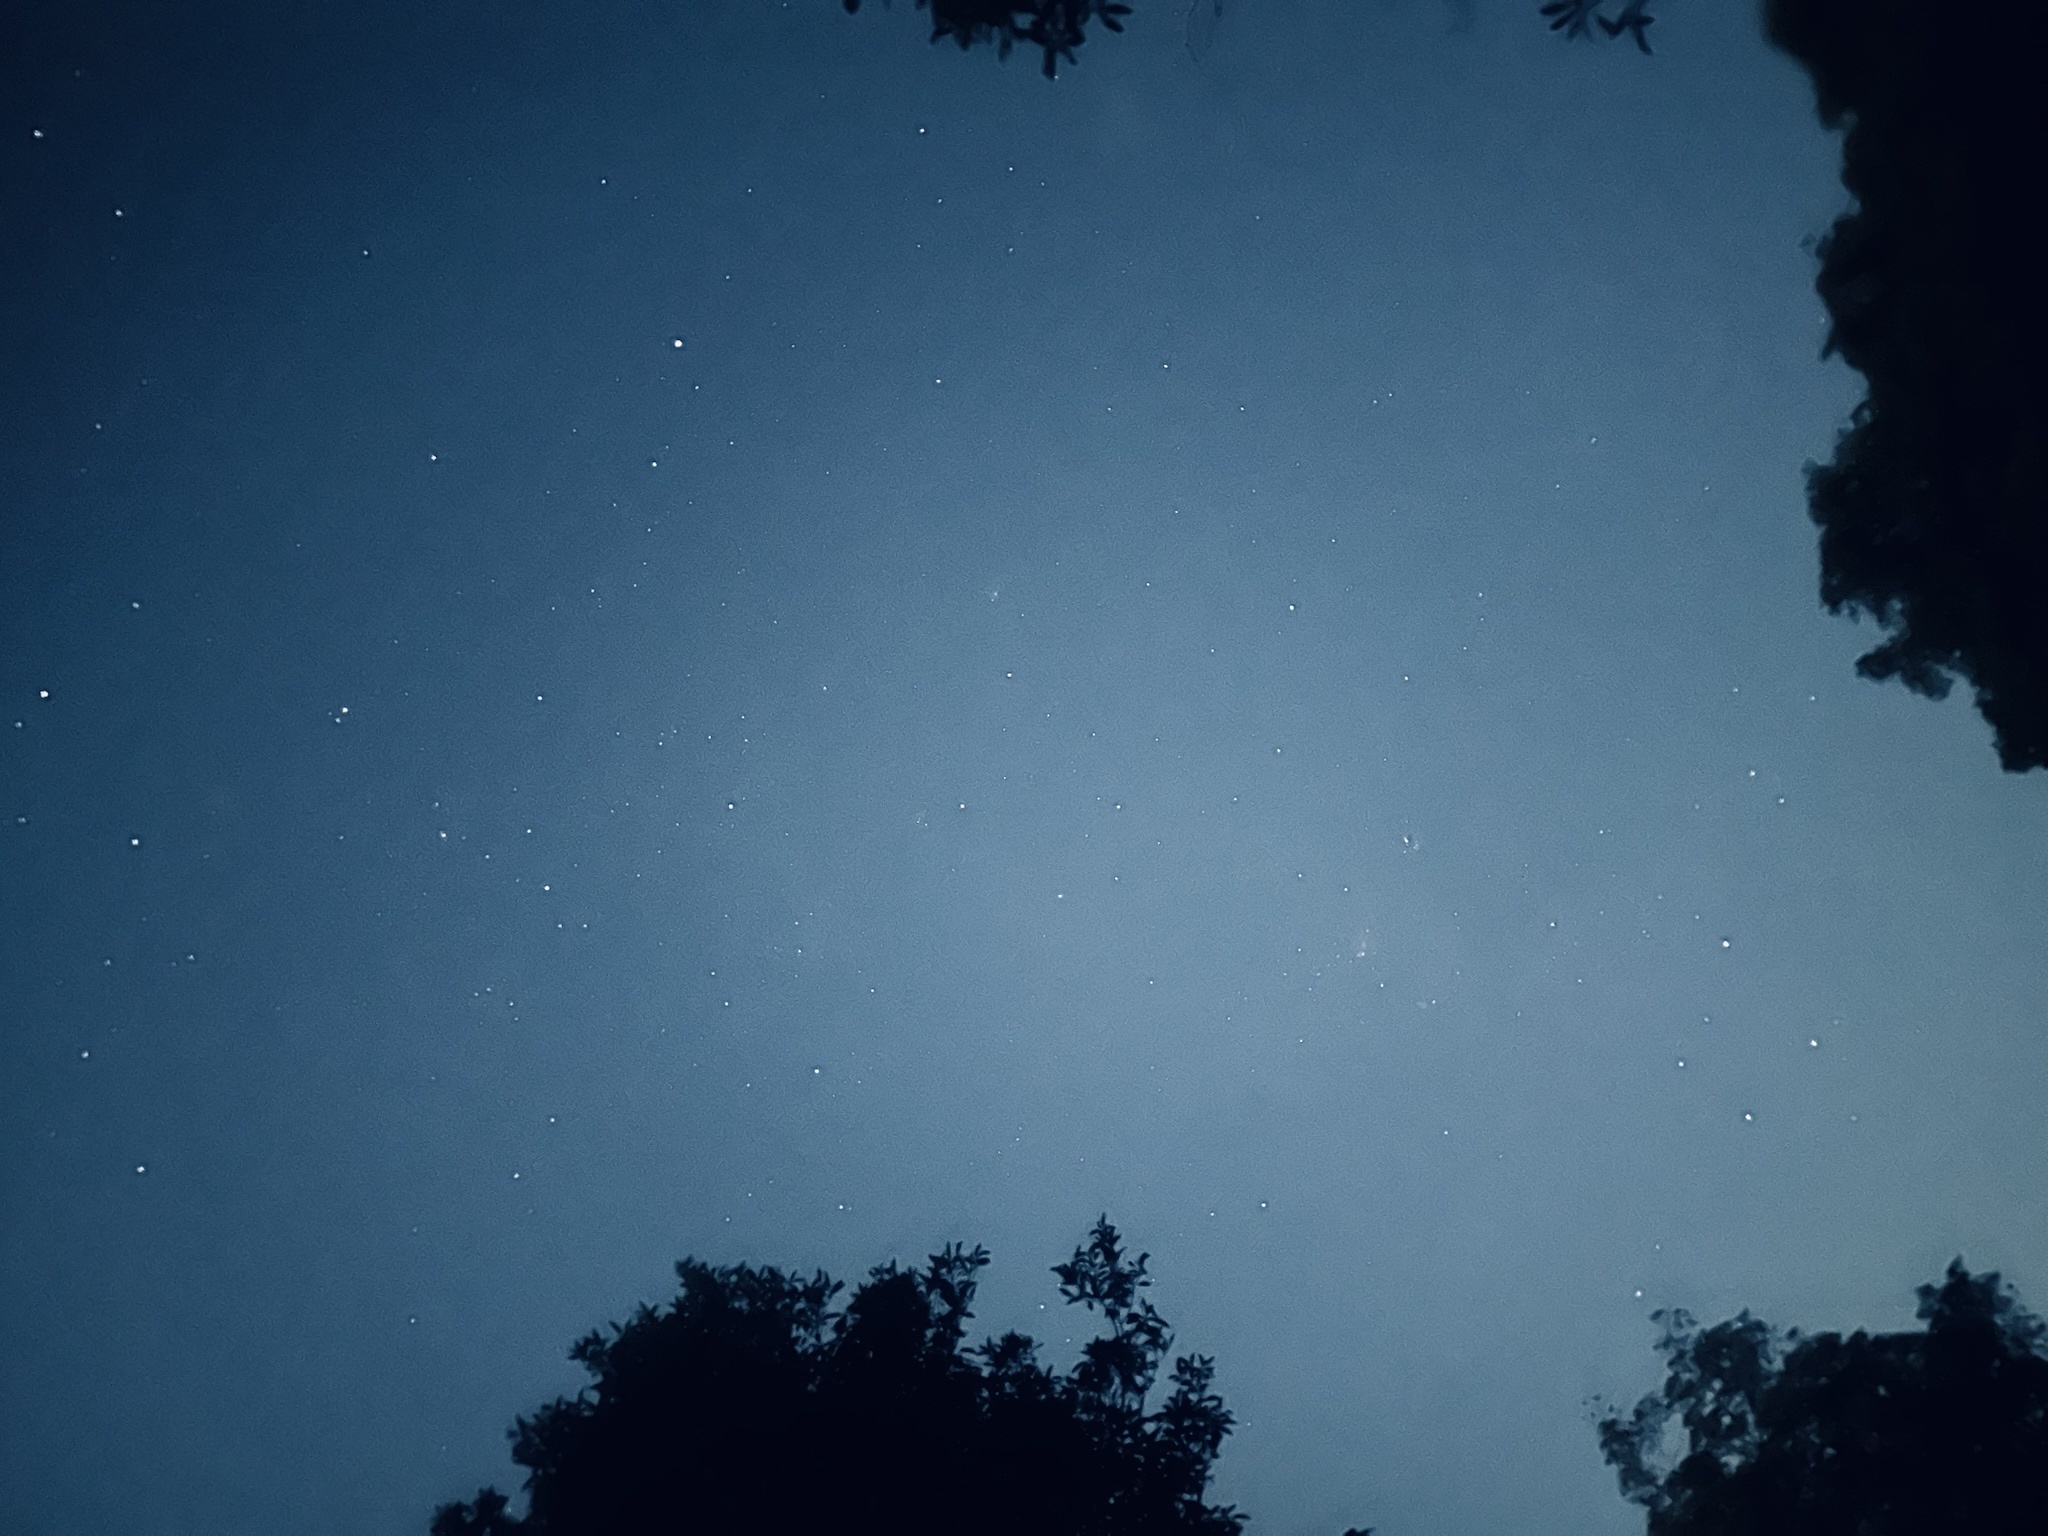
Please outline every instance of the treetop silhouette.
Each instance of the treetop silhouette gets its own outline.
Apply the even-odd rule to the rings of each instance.
[[[2003,1536],[2041,1529],[2048,1501],[2048,1331],[1993,1274],[1971,1275],[1957,1259],[1939,1284],[1917,1289],[1924,1332],[1780,1334],[1747,1312],[1703,1330],[1683,1311],[1659,1312],[1667,1381],[1626,1416],[1610,1415],[1599,1423],[1600,1444],[1626,1498],[1648,1510],[1648,1536]]]
[[[1118,33],[1124,30],[1121,18],[1132,13],[1132,6],[1119,0],[914,0],[918,9],[930,11],[933,23],[931,42],[952,41],[963,51],[991,44],[1004,60],[1019,43],[1041,49],[1043,75],[1053,80],[1060,62],[1074,63],[1092,21]],[[1646,31],[1657,19],[1647,11],[1648,0],[1620,0],[1621,8],[1612,18],[1603,9],[1608,0],[1549,0],[1538,8],[1552,30],[1571,38],[1593,39],[1595,26],[1611,40],[1629,34],[1642,54],[1652,53]],[[1185,12],[1184,24],[1189,50],[1199,58],[1207,50],[1207,39],[1223,9],[1223,0],[1175,0]],[[864,0],[840,0],[847,14],[858,13]]]
[[[1088,23],[1098,21],[1111,31],[1122,32],[1121,17],[1131,13],[1131,7],[1120,0],[915,0],[919,9],[930,9],[933,21],[932,43],[950,39],[962,50],[991,43],[1005,60],[1018,43],[1041,49],[1043,73],[1048,79],[1056,78],[1058,62],[1075,63],[1077,48],[1086,41]],[[846,13],[857,13],[863,0],[841,0]]]
[[[519,1419],[511,1433],[514,1461],[527,1470],[525,1515],[494,1488],[436,1511],[432,1536],[645,1536],[668,1532],[977,1531],[1039,1536],[1236,1536],[1245,1517],[1205,1498],[1214,1463],[1233,1419],[1212,1387],[1213,1361],[1201,1355],[1176,1358],[1164,1400],[1145,1407],[1172,1344],[1171,1330],[1146,1296],[1148,1255],[1128,1256],[1106,1216],[1056,1274],[1065,1300],[1099,1314],[1106,1328],[1065,1373],[1039,1363],[1035,1341],[1016,1332],[963,1348],[985,1249],[949,1245],[917,1271],[881,1265],[838,1306],[842,1285],[820,1271],[806,1278],[770,1267],[679,1263],[680,1294],[665,1307],[642,1306],[624,1323],[583,1337],[570,1352],[593,1378],[585,1389]]]

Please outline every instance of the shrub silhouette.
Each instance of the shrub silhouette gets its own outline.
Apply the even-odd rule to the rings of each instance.
[[[1131,1258],[1105,1216],[1057,1274],[1064,1299],[1098,1314],[1104,1326],[1069,1372],[1040,1365],[1033,1340],[1017,1333],[963,1347],[985,1249],[949,1246],[917,1271],[882,1265],[839,1307],[840,1284],[821,1272],[806,1278],[769,1267],[681,1262],[676,1300],[579,1340],[570,1353],[593,1377],[589,1387],[517,1421],[512,1459],[526,1470],[527,1513],[518,1517],[495,1488],[436,1511],[432,1536],[613,1536],[704,1532],[953,1531],[1236,1535],[1244,1517],[1204,1498],[1215,1460],[1233,1419],[1213,1391],[1211,1359],[1185,1355],[1173,1362],[1170,1391],[1152,1412],[1145,1406],[1173,1337],[1148,1298],[1147,1254]]]
[[[2042,1529],[2048,1513],[2048,1366],[2042,1322],[2021,1307],[1996,1274],[1973,1276],[1956,1260],[1940,1284],[1918,1288],[1924,1333],[1781,1335],[1747,1313],[1704,1330],[1683,1312],[1660,1313],[1668,1375],[1662,1391],[1644,1398],[1630,1417],[1610,1416],[1599,1425],[1602,1448],[1628,1499],[1648,1509],[1648,1536],[2011,1536]]]

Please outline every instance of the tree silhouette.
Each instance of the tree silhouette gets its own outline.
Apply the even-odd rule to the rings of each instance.
[[[1178,1357],[1163,1401],[1148,1413],[1146,1403],[1173,1338],[1148,1298],[1147,1254],[1131,1259],[1105,1216],[1057,1274],[1064,1299],[1100,1314],[1106,1327],[1067,1373],[1039,1364],[1034,1341],[1016,1332],[963,1348],[984,1250],[949,1246],[916,1271],[881,1265],[838,1307],[841,1285],[820,1272],[807,1278],[766,1267],[680,1262],[677,1299],[579,1340],[570,1353],[593,1377],[587,1389],[517,1420],[512,1459],[527,1470],[524,1516],[493,1488],[436,1511],[432,1536],[654,1536],[659,1533],[955,1532],[1236,1536],[1244,1517],[1205,1498],[1213,1464],[1233,1419],[1213,1390],[1209,1357]]]
[[[1663,1390],[1644,1398],[1630,1417],[1606,1417],[1598,1426],[1603,1453],[1618,1474],[1623,1495],[1648,1510],[1648,1536],[1999,1536],[2040,1530],[2048,1507],[2048,1363],[2042,1322],[2027,1312],[1994,1273],[1972,1276],[1957,1259],[1940,1283],[1917,1290],[1924,1333],[1781,1335],[1747,1313],[1704,1330],[1683,1312],[1658,1313],[1668,1372]]]
[[[992,44],[1005,59],[1019,42],[1042,51],[1042,71],[1048,79],[1056,78],[1058,61],[1075,62],[1075,50],[1085,41],[1088,22],[1098,20],[1111,31],[1122,32],[1121,17],[1130,14],[1131,7],[1120,0],[917,0],[918,9],[930,9],[933,21],[932,43],[951,39],[964,51],[981,44]],[[859,11],[862,0],[841,0],[849,15]]]
[[[1056,79],[1058,62],[1075,63],[1077,49],[1086,41],[1088,25],[1094,20],[1115,33],[1123,30],[1121,19],[1133,9],[1119,0],[916,0],[917,9],[930,11],[933,21],[932,42],[951,41],[964,51],[980,45],[993,45],[1003,59],[1020,43],[1041,49],[1043,75]],[[1552,30],[1574,38],[1593,38],[1595,22],[1610,40],[1627,32],[1645,55],[1652,51],[1644,33],[1656,18],[1646,13],[1647,0],[1622,0],[1622,10],[1610,19],[1601,9],[1606,0],[1550,0],[1538,8]],[[1177,0],[1187,13],[1190,50],[1198,54],[1206,50],[1193,42],[1221,12],[1223,0]],[[864,0],[841,0],[845,12],[858,13]]]
[[[2048,297],[2031,186],[2048,146],[2048,119],[2038,109],[2037,51],[2024,43],[2039,23],[2035,0],[1764,0],[1767,35],[1813,77],[1822,122],[1845,130],[1843,181],[1857,204],[1821,240],[1817,288],[1832,321],[1826,349],[1865,376],[1868,388],[1828,464],[1809,468],[1808,507],[1820,530],[1821,598],[1828,610],[1873,617],[1887,637],[1857,661],[1862,675],[1944,698],[1958,677],[1971,684],[2005,769],[2048,767],[2048,370]],[[1074,57],[1094,19],[1118,32],[1129,7],[1109,0],[916,0],[933,13],[933,41],[1040,46],[1046,76]],[[1647,1],[1544,0],[1538,14],[1567,39],[1628,38],[1649,54]],[[1190,20],[1212,25],[1218,0],[1191,0]]]
[[[2048,302],[2033,186],[2048,138],[2031,36],[2039,8],[2022,0],[1983,0],[1965,8],[1929,0],[1766,0],[1769,36],[1811,73],[1823,123],[1845,128],[1843,181],[1856,202],[1822,241],[1818,290],[1833,320],[1827,348],[1865,376],[1869,388],[1829,464],[1809,470],[1809,507],[1821,530],[1822,598],[1830,609],[1874,616],[1888,638],[1858,661],[1861,673],[1941,698],[1957,676],[1970,681],[2007,770],[2048,767],[2048,386],[2041,359],[2048,342]]]
[[[1549,28],[1570,38],[1592,39],[1594,23],[1610,41],[1626,33],[1632,36],[1640,52],[1647,55],[1653,51],[1647,39],[1647,29],[1657,19],[1646,11],[1647,0],[1624,0],[1622,9],[1613,19],[1604,14],[1601,0],[1549,0],[1540,7],[1540,14],[1549,19]]]

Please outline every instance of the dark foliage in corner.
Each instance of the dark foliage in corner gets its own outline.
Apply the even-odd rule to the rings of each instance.
[[[1857,661],[1860,673],[1940,699],[1959,677],[1971,685],[2008,771],[2048,767],[2048,368],[2048,300],[2033,187],[2048,149],[2048,115],[2038,110],[2038,0],[1985,0],[1965,8],[1936,0],[1763,0],[1769,36],[1813,77],[1822,121],[1845,130],[1843,181],[1856,202],[1821,241],[1818,289],[1832,319],[1827,349],[1864,375],[1868,387],[1829,463],[1809,468],[1808,507],[1820,530],[1821,596],[1829,610],[1873,617],[1885,639]],[[1119,31],[1129,6],[1109,0],[917,0],[934,14],[933,40],[1040,47],[1047,77],[1083,43],[1091,19]],[[1650,54],[1648,1],[1543,0],[1539,14],[1565,38],[1626,37]]]
[[[1003,59],[1020,43],[1042,50],[1044,76],[1055,79],[1059,61],[1076,62],[1076,50],[1085,41],[1088,22],[1099,21],[1111,31],[1122,32],[1121,17],[1130,14],[1131,7],[1116,0],[917,0],[918,8],[931,10],[933,22],[932,42],[952,39],[963,51],[979,44],[994,43]],[[841,0],[846,11],[853,14],[860,9],[861,0]]]
[[[1957,676],[1970,682],[2008,771],[2048,766],[2048,296],[2036,195],[2048,126],[2041,108],[2034,0],[1986,0],[1964,8],[1934,0],[1767,0],[1769,36],[1811,73],[1823,123],[1845,128],[1843,181],[1856,202],[1823,241],[1818,289],[1833,321],[1828,347],[1866,377],[1868,389],[1830,463],[1810,470],[1810,510],[1821,531],[1822,596],[1829,608],[1874,616],[1887,638],[1859,661],[1859,671],[1940,698]]]
[[[1659,1313],[1668,1372],[1662,1392],[1644,1398],[1630,1417],[1610,1416],[1599,1425],[1602,1448],[1627,1498],[1648,1510],[1648,1536],[1990,1536],[2039,1529],[2048,1503],[2048,1363],[2042,1322],[2024,1310],[1996,1274],[1972,1275],[1956,1260],[1940,1284],[1918,1289],[1924,1333],[1780,1335],[1747,1313],[1702,1330],[1683,1312]]]
[[[1147,1256],[1128,1257],[1106,1217],[1058,1274],[1064,1298],[1099,1314],[1105,1326],[1068,1373],[1039,1365],[1033,1340],[1015,1333],[963,1348],[984,1250],[950,1246],[917,1271],[882,1265],[838,1307],[840,1285],[822,1273],[805,1278],[770,1268],[679,1263],[680,1293],[666,1308],[643,1307],[622,1325],[583,1338],[570,1353],[593,1377],[587,1389],[519,1420],[512,1433],[514,1461],[527,1470],[525,1515],[492,1488],[436,1512],[432,1536],[644,1536],[692,1533],[947,1532],[1236,1536],[1244,1517],[1205,1498],[1214,1462],[1233,1419],[1212,1389],[1212,1361],[1195,1355],[1175,1360],[1166,1397],[1148,1413],[1145,1402],[1171,1346],[1171,1333],[1145,1295]]]

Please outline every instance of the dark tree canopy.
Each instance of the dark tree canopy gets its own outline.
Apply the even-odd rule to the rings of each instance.
[[[1824,239],[1818,288],[1833,321],[1828,347],[1866,377],[1868,389],[1830,463],[1810,470],[1810,509],[1821,530],[1821,596],[1830,609],[1872,615],[1888,637],[1858,662],[1862,673],[1940,698],[1957,676],[1971,683],[2007,770],[2048,767],[2048,323],[2048,282],[2037,204],[2048,126],[2041,99],[2035,0],[1984,0],[1964,7],[1937,0],[1766,0],[1769,36],[1812,74],[1822,121],[1845,129],[1843,181],[1856,203]]]
[[[1832,321],[1827,349],[1864,375],[1868,389],[1828,464],[1809,468],[1809,509],[1820,529],[1821,599],[1830,610],[1874,617],[1886,638],[1857,662],[1862,675],[1944,698],[1958,677],[1970,683],[2008,771],[2048,767],[2048,385],[2040,362],[2048,344],[2048,301],[2035,192],[2048,143],[2048,115],[2039,111],[2039,0],[1764,0],[1767,34],[1812,76],[1822,122],[1845,131],[1843,181],[1856,202],[1821,241],[1818,289]],[[1546,0],[1540,11],[1566,37],[1628,36],[1648,54],[1646,0],[1626,0],[1611,18],[1598,0]]]
[[[1620,11],[1611,18],[1602,9],[1603,0],[1549,0],[1540,7],[1540,13],[1549,20],[1550,29],[1571,38],[1592,38],[1595,23],[1608,38],[1613,40],[1627,33],[1643,54],[1653,53],[1646,31],[1657,19],[1647,12],[1647,0],[1625,0]]]
[[[1660,1313],[1668,1375],[1662,1391],[1643,1399],[1630,1417],[1610,1416],[1599,1425],[1602,1448],[1628,1499],[1648,1509],[1648,1536],[2020,1536],[2048,1524],[2048,1363],[2042,1322],[2025,1311],[1995,1273],[1973,1276],[1956,1260],[1939,1283],[1918,1290],[1924,1333],[1781,1335],[1747,1313],[1704,1330],[1682,1312]]]
[[[930,10],[933,20],[932,41],[953,40],[963,51],[982,44],[993,44],[1004,59],[1018,43],[1041,49],[1044,76],[1056,79],[1058,62],[1075,63],[1077,48],[1086,41],[1089,22],[1098,21],[1111,31],[1122,32],[1121,17],[1131,14],[1132,7],[1117,0],[916,0],[917,8]],[[1629,35],[1644,54],[1652,52],[1645,31],[1657,19],[1646,12],[1647,0],[1621,0],[1621,9],[1611,18],[1601,9],[1606,0],[1549,0],[1539,8],[1552,29],[1571,37],[1591,37],[1596,23],[1609,39]],[[1191,51],[1201,52],[1193,40],[1221,14],[1223,0],[1175,0],[1187,12]],[[841,0],[845,12],[857,14],[864,0]]]
[[[1828,609],[1875,618],[1886,638],[1857,662],[1860,673],[1939,698],[1960,678],[1971,684],[2007,770],[2048,767],[2048,369],[2048,300],[2035,191],[2048,149],[2048,116],[2038,109],[2038,0],[1763,0],[1769,37],[1812,75],[1823,122],[1846,129],[1843,179],[1856,204],[1821,241],[1818,289],[1832,320],[1827,349],[1864,375],[1868,387],[1829,463],[1809,469],[1809,509],[1820,530],[1821,596]],[[1110,0],[916,0],[933,13],[933,41],[1039,47],[1047,77],[1083,43],[1091,20],[1118,31],[1129,6]],[[1647,0],[1555,0],[1537,6],[1552,30],[1570,38],[1628,38],[1649,54]]]
[[[663,1536],[884,1531],[910,1536],[964,1530],[1038,1536],[1236,1536],[1244,1517],[1205,1498],[1214,1462],[1233,1419],[1211,1388],[1213,1362],[1197,1355],[1177,1358],[1162,1402],[1145,1407],[1173,1337],[1146,1295],[1148,1255],[1128,1256],[1106,1217],[1057,1274],[1064,1299],[1099,1315],[1103,1329],[1066,1373],[1039,1364],[1034,1341],[1016,1332],[963,1348],[984,1250],[950,1246],[917,1271],[882,1265],[838,1307],[840,1285],[821,1272],[807,1278],[770,1268],[680,1263],[677,1299],[579,1341],[570,1352],[593,1378],[587,1389],[520,1419],[512,1432],[514,1461],[526,1469],[527,1512],[519,1517],[493,1488],[436,1512],[432,1536]]]
[[[1075,62],[1075,50],[1085,41],[1088,22],[1098,20],[1111,31],[1123,31],[1120,17],[1130,14],[1131,7],[1116,0],[917,0],[918,9],[930,9],[933,21],[932,41],[953,40],[963,51],[984,43],[994,44],[1004,59],[1019,42],[1042,50],[1042,70],[1047,78],[1055,78],[1058,61]],[[847,13],[857,13],[863,0],[841,0]]]

